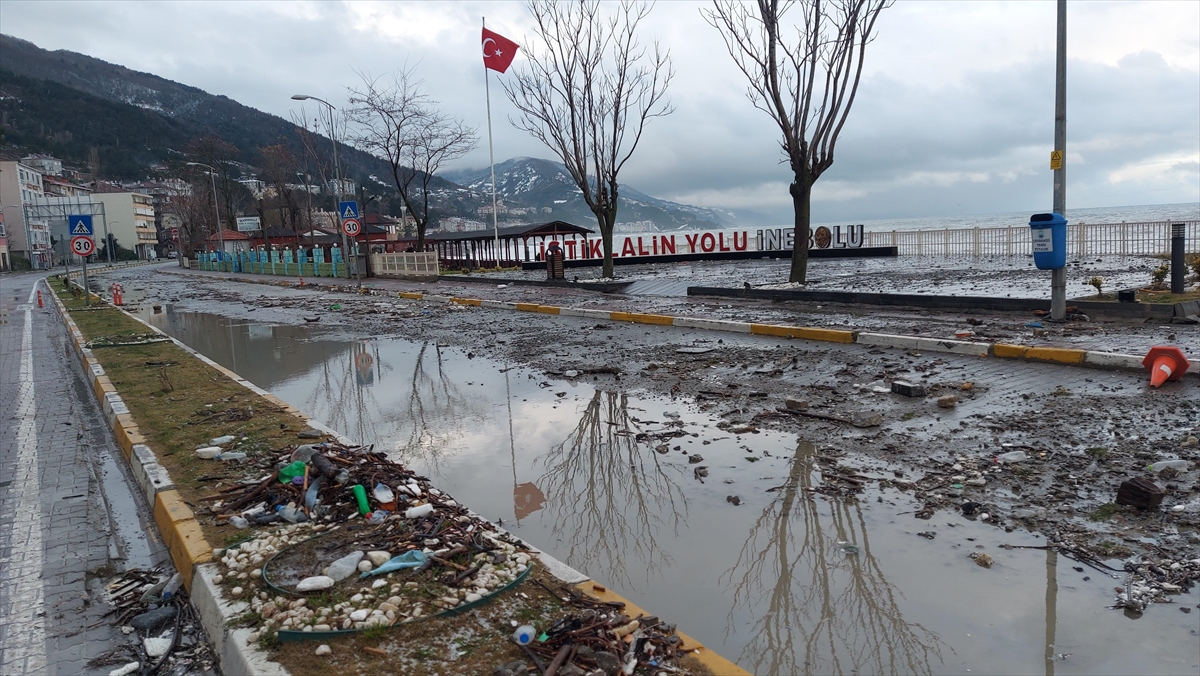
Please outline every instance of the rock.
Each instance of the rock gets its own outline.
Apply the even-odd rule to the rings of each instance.
[[[586,676],[586,672],[582,669],[573,664],[569,664],[558,671],[558,676]]]
[[[937,399],[937,407],[946,409],[953,408],[957,405],[958,399],[956,395],[949,394],[951,395],[945,395]]]
[[[1142,477],[1136,477],[1122,482],[1118,490],[1115,500],[1116,504],[1132,506],[1140,510],[1145,509],[1155,509],[1159,507],[1165,495],[1166,491],[1149,479]]]
[[[370,614],[368,610],[364,609],[360,609],[352,612],[349,616],[350,620],[356,622],[360,622],[365,621]]]
[[[493,676],[528,676],[529,672],[528,666],[523,661],[516,661],[506,665],[502,665],[496,668],[493,672]]]
[[[371,551],[366,553],[367,558],[373,566],[378,567],[391,560],[392,556],[390,552],[384,551]]]
[[[785,406],[787,409],[798,410],[807,410],[809,407],[809,401],[804,399],[790,397],[785,398]]]
[[[166,654],[172,643],[172,638],[145,638],[143,641],[147,656],[153,658],[157,658]]]
[[[231,589],[230,594],[235,597],[238,597],[242,595],[244,591],[242,587],[238,586]]]
[[[891,391],[900,395],[908,397],[918,398],[926,396],[926,392],[923,386],[905,381],[898,380],[891,383]]]
[[[357,569],[359,572],[366,573],[370,572],[374,567],[371,561],[364,559],[358,563]]]
[[[324,590],[330,588],[335,584],[335,580],[328,576],[314,576],[301,580],[296,587],[296,591],[303,592]]]
[[[602,670],[607,676],[614,676],[622,669],[623,665],[616,655],[606,651],[595,652],[594,659],[598,668]]]
[[[297,433],[297,437],[303,439],[319,439],[323,437],[323,432],[313,429],[307,429]]]
[[[1184,442],[1182,446],[1189,447],[1195,447],[1200,446],[1200,438],[1193,436],[1188,436]]]
[[[691,464],[696,464],[703,462],[704,458],[700,454],[688,455],[688,462]]]
[[[962,391],[971,391],[974,386],[973,382],[967,381],[962,384],[959,389]]]
[[[315,655],[319,656],[323,656],[330,655],[332,651],[330,646],[326,644],[322,644],[317,647],[315,651]]]
[[[742,501],[739,496],[733,495],[729,495],[731,496],[727,496],[726,501],[734,506],[738,506],[742,504]]]
[[[993,558],[988,554],[980,552],[970,554],[970,556],[975,562],[979,566],[987,568],[991,568],[994,562]]]
[[[395,604],[387,602],[383,602],[378,606],[378,610],[385,612],[385,613],[389,611],[394,612],[399,612],[399,607]]]
[[[169,621],[174,619],[177,612],[175,606],[171,605],[158,608],[136,616],[129,621],[129,625],[140,631],[147,632],[153,631],[164,625]]]
[[[862,428],[880,426],[883,422],[883,417],[879,412],[863,411],[856,411],[851,418],[851,423],[856,427]]]

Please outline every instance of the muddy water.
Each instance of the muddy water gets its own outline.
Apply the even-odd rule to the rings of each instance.
[[[172,312],[169,307],[149,320],[249,380],[351,436],[373,444],[421,472],[480,513],[645,606],[749,670],[761,674],[842,673],[1196,673],[1200,665],[1200,612],[1182,613],[1200,600],[1198,593],[1177,597],[1178,604],[1154,606],[1137,621],[1109,608],[1116,579],[1041,549],[1001,549],[1001,544],[1040,546],[1040,535],[1008,532],[943,511],[927,522],[911,516],[919,506],[901,492],[869,490],[854,499],[822,495],[822,441],[769,432],[734,435],[679,400],[595,389],[587,380],[559,381],[447,347],[395,339],[370,340],[336,331],[247,323],[212,314]],[[979,568],[968,555],[981,550],[996,558],[992,569]],[[881,477],[892,470],[883,464],[858,464],[862,473]]]

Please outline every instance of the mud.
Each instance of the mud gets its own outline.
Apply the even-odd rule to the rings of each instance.
[[[1187,572],[1200,555],[1199,448],[1185,444],[1200,431],[1200,397],[1195,380],[1148,392],[1143,375],[614,323],[407,301],[387,296],[303,291],[138,271],[118,274],[145,317],[225,365],[344,432],[382,448],[523,538],[599,579],[757,673],[929,672],[1194,673],[1200,662],[1200,615],[1196,590],[1161,595],[1141,613],[1110,608],[1128,588],[1127,560]],[[1146,464],[1175,456],[1192,461],[1188,473],[1154,479],[1168,490],[1162,511],[1143,514],[1111,504],[1122,479],[1145,474]],[[884,424],[868,429],[779,411],[787,396],[809,402],[807,411],[837,417],[879,412]],[[764,308],[814,325],[837,316],[783,311],[765,304],[725,303],[726,314],[760,317]],[[921,383],[930,396],[912,399],[877,390],[897,378]],[[1103,324],[1106,341],[1137,341],[1148,328]],[[570,302],[612,308],[638,299],[579,295]],[[995,457],[1018,449],[1027,453],[1025,462],[1002,464]],[[960,400],[955,408],[938,408],[935,397],[952,391]],[[905,322],[876,316],[868,320],[901,333]],[[973,552],[993,557],[991,568],[979,566]],[[659,298],[651,312],[680,302]],[[541,291],[500,289],[525,298]]]

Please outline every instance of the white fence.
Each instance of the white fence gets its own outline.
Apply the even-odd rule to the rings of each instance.
[[[906,256],[980,257],[1029,256],[1032,251],[1030,227],[972,228],[951,228],[936,230],[867,231],[865,246],[897,246],[899,255]],[[1200,254],[1200,220],[1177,221],[1094,224],[1068,224],[1067,240],[1069,257],[1128,255],[1148,256],[1170,254],[1171,224],[1184,223],[1186,231],[1186,252]]]
[[[379,253],[370,255],[370,268],[373,275],[383,277],[436,277],[439,273],[438,258],[436,252],[404,252],[400,253]]]

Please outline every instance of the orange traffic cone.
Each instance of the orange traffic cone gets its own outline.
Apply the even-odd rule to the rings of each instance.
[[[1157,388],[1168,381],[1176,381],[1180,380],[1191,364],[1179,348],[1167,346],[1153,346],[1142,361],[1143,365],[1150,373],[1150,386]]]
[[[40,290],[41,289],[37,290],[37,304],[38,308],[42,308],[44,307],[43,302],[42,295]]]

